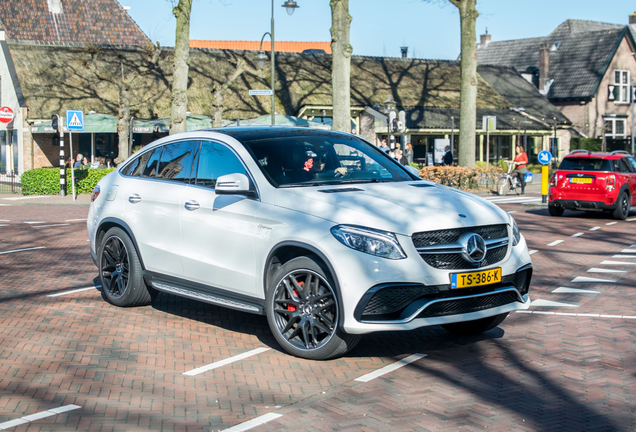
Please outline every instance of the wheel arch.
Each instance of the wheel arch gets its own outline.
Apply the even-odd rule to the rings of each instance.
[[[130,238],[134,246],[139,260],[142,268],[144,271],[146,269],[136,239],[131,229],[128,224],[120,219],[111,217],[107,217],[102,220],[97,228],[95,238],[96,252],[98,252],[98,248],[102,241],[102,239],[106,232],[112,228],[117,227],[125,231]]]

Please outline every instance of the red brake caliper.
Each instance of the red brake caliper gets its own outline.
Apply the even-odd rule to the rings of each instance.
[[[292,305],[293,304],[288,304],[287,308],[289,312],[290,311],[295,311],[297,310],[296,306]],[[295,290],[293,290],[294,295],[298,296],[298,292]],[[304,283],[305,282],[299,282],[299,285],[302,287]]]

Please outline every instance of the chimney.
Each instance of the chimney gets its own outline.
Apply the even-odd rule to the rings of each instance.
[[[540,46],[539,55],[539,92],[545,92],[546,90],[547,84],[549,80],[549,49],[546,42],[542,42]]]
[[[400,48],[401,50],[401,57],[403,58],[407,58],[408,51],[408,47],[404,46]]]
[[[636,24],[636,12],[634,13],[629,15],[629,24]]]
[[[489,33],[488,35],[487,27],[486,30],[485,34],[480,35],[480,47],[485,47],[490,43],[491,39],[491,35]]]

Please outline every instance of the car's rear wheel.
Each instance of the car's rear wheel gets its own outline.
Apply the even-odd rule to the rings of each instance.
[[[563,215],[564,211],[565,210],[561,207],[558,207],[554,205],[548,205],[548,210],[550,215],[552,216],[556,216],[558,217]]]
[[[269,326],[279,344],[289,353],[295,356],[315,360],[322,360],[340,356],[350,350],[359,342],[360,336],[347,334],[340,328],[342,309],[333,283],[328,273],[314,257],[297,257],[281,266],[270,280],[266,301],[266,309]]]
[[[497,191],[498,195],[503,196],[507,195],[510,189],[510,182],[507,177],[503,177],[498,180],[497,185]]]
[[[127,233],[120,228],[115,227],[110,229],[103,237],[98,254],[98,263],[103,297],[110,303],[114,305],[124,307],[144,305],[151,303],[157,292],[145,284],[142,267],[134,245]]]
[[[613,216],[615,219],[624,220],[626,219],[629,213],[630,209],[630,198],[628,194],[624,191],[620,194],[616,203],[616,207],[613,213]]]
[[[477,335],[487,331],[496,327],[508,316],[508,313],[471,321],[467,321],[442,325],[443,328],[454,333],[466,335]]]

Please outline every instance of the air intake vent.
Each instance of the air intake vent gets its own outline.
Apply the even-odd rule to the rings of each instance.
[[[435,186],[430,184],[424,183],[418,183],[416,184],[410,184],[410,186],[421,188],[424,188],[433,187]]]
[[[363,191],[362,189],[356,188],[340,188],[336,189],[324,189],[319,191],[319,192],[326,193],[335,193],[350,192]]]

